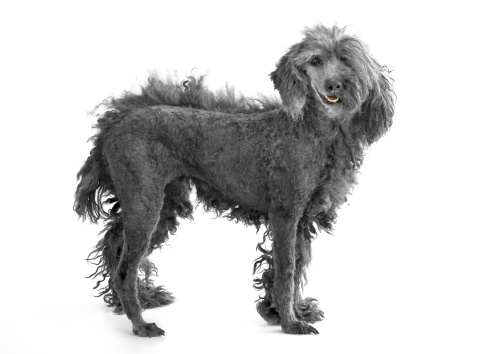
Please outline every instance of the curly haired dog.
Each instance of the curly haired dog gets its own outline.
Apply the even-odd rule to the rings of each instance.
[[[89,259],[99,266],[92,277],[101,276],[96,288],[107,278],[109,283],[99,291],[108,304],[125,313],[131,321],[135,335],[151,337],[164,335],[164,331],[152,323],[146,323],[141,316],[142,308],[151,308],[172,303],[173,297],[161,287],[155,287],[150,277],[158,271],[147,257],[153,250],[162,246],[177,228],[179,218],[191,218],[193,209],[189,196],[192,187],[205,209],[257,228],[266,227],[263,240],[257,247],[263,254],[254,262],[254,272],[262,272],[261,277],[254,280],[256,288],[266,292],[257,303],[257,311],[268,323],[280,324],[284,333],[302,334],[319,333],[310,324],[324,319],[315,299],[302,297],[301,289],[311,257],[311,243],[318,229],[330,232],[337,212],[354,186],[365,148],[380,138],[391,127],[394,110],[394,96],[388,70],[371,57],[364,44],[341,29],[317,25],[305,30],[303,40],[289,48],[270,76],[282,99],[282,105],[266,99],[252,100],[234,95],[233,88],[214,93],[204,88],[203,79],[191,77],[178,86],[171,80],[152,76],[139,94],[126,92],[121,98],[112,98],[104,102],[105,111],[99,115],[93,150],[79,173],[74,208],[79,215],[94,222],[103,219],[107,222],[105,232]]]

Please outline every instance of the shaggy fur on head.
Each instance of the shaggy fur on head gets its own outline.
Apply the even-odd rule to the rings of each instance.
[[[301,292],[311,257],[311,243],[319,229],[330,233],[338,210],[355,184],[357,171],[361,165],[365,148],[380,138],[391,126],[394,107],[394,97],[387,70],[372,58],[364,44],[337,27],[329,28],[319,25],[305,31],[303,40],[289,48],[270,76],[282,99],[282,104],[266,99],[254,100],[236,96],[231,88],[214,93],[205,88],[202,78],[190,77],[180,84],[153,75],[139,93],[126,93],[121,97],[106,100],[96,126],[98,132],[93,138],[94,148],[78,175],[79,182],[75,197],[74,211],[96,223],[100,218],[106,222],[104,235],[88,259],[99,266],[91,277],[100,277],[96,289],[106,279],[108,284],[99,293],[109,305],[129,316],[136,335],[154,337],[165,333],[153,323],[146,323],[141,316],[142,309],[169,304],[174,298],[161,287],[154,286],[151,276],[158,272],[147,257],[154,250],[161,247],[176,230],[179,218],[192,218],[193,208],[189,196],[194,188],[199,203],[207,210],[245,224],[267,228],[257,248],[263,254],[254,262],[255,288],[264,291],[257,304],[258,313],[269,323],[281,325],[283,332],[297,334],[319,333],[311,324],[324,318],[315,298],[303,298]]]

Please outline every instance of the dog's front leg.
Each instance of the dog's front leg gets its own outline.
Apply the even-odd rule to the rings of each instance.
[[[271,213],[269,217],[269,223],[273,233],[273,239],[274,261],[275,272],[274,287],[272,296],[278,312],[281,318],[281,324],[283,332],[293,334],[309,334],[313,333],[318,334],[318,331],[313,327],[298,319],[294,311],[294,300],[295,286],[294,277],[296,269],[296,230],[298,221],[298,217],[284,215],[283,213]]]

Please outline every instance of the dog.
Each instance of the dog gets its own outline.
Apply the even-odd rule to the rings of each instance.
[[[301,290],[311,258],[311,243],[318,231],[331,232],[340,208],[354,187],[365,149],[385,134],[392,124],[395,96],[389,70],[374,59],[361,41],[335,26],[331,28],[319,24],[304,30],[302,41],[290,47],[277,64],[270,77],[282,100],[278,102],[264,97],[257,100],[236,96],[231,88],[216,92],[206,89],[203,78],[190,77],[180,84],[152,75],[140,93],[125,92],[123,96],[103,101],[103,113],[98,113],[97,134],[92,138],[94,147],[79,173],[74,208],[78,215],[96,222],[101,219],[106,222],[105,233],[88,259],[99,266],[91,277],[101,277],[95,289],[107,278],[108,283],[98,294],[118,312],[124,312],[131,321],[134,334],[144,337],[162,336],[165,332],[153,323],[144,322],[141,309],[167,305],[174,300],[172,294],[153,284],[151,276],[157,274],[156,266],[146,257],[154,250],[161,247],[176,230],[180,218],[192,218],[193,208],[189,193],[195,188],[198,202],[208,211],[266,230],[257,248],[263,253],[254,263],[254,272],[263,273],[254,282],[254,287],[265,292],[257,302],[257,311],[268,323],[281,325],[283,332],[293,334],[319,334],[312,324],[323,319],[324,315],[314,298],[302,298]]]

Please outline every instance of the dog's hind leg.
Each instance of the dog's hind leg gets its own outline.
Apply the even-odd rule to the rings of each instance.
[[[318,333],[316,329],[305,322],[298,319],[294,307],[296,299],[294,297],[296,288],[295,287],[294,277],[296,273],[296,253],[297,225],[298,221],[294,216],[282,215],[278,213],[271,213],[269,216],[269,223],[273,233],[274,267],[275,272],[274,277],[274,285],[272,293],[272,298],[281,319],[281,325],[283,332],[293,334],[303,334]]]
[[[147,337],[159,336],[164,334],[164,331],[159,328],[153,323],[149,324],[144,321],[141,315],[141,306],[138,297],[138,269],[142,260],[148,249],[151,235],[158,222],[159,214],[162,204],[162,191],[158,190],[154,193],[141,187],[138,193],[133,193],[129,198],[125,198],[122,202],[124,217],[124,242],[123,249],[114,279],[115,288],[122,304],[124,311],[133,324],[133,333],[140,336]]]
[[[168,184],[165,189],[163,206],[157,226],[151,236],[148,250],[140,262],[138,283],[138,299],[143,309],[149,309],[171,304],[174,300],[173,295],[160,286],[155,286],[152,277],[157,275],[158,271],[154,264],[148,257],[155,249],[159,249],[167,242],[169,235],[175,233],[179,224],[177,218],[192,218],[193,207],[190,201],[190,185],[188,179],[181,178]],[[115,203],[110,211],[110,219],[105,229],[104,237],[99,241],[94,250],[88,257],[89,262],[96,265],[97,269],[90,277],[94,278],[98,277],[102,279],[96,283],[95,289],[99,288],[102,282],[107,280],[108,284],[104,288],[100,288],[98,296],[103,296],[104,301],[110,306],[115,308],[116,313],[124,313],[121,302],[114,286],[114,277],[123,249],[123,216],[118,202],[113,198]]]
[[[130,145],[124,145],[119,141],[112,148],[106,151],[110,169],[116,192],[122,210],[123,220],[123,250],[114,277],[114,286],[123,308],[127,316],[132,322],[134,334],[145,337],[163,336],[165,332],[153,323],[146,323],[143,319],[141,313],[142,309],[138,297],[138,269],[150,245],[150,239],[158,223],[163,205],[164,189],[167,183],[167,177],[163,175],[159,164],[150,153],[150,146],[143,142],[129,141]],[[155,157],[161,160],[161,155]]]
[[[138,299],[142,308],[145,309],[149,309],[171,304],[175,298],[170,292],[165,291],[164,287],[160,286],[155,286],[152,277],[158,275],[158,270],[153,262],[148,257],[155,248],[160,248],[168,239],[168,230],[164,221],[162,218],[165,213],[162,211],[159,222],[151,237],[149,246],[147,251],[140,262],[139,269],[140,275],[138,281]]]
[[[123,225],[121,215],[115,215],[107,224],[105,233],[103,237],[96,246],[94,251],[91,252],[87,260],[91,263],[97,266],[96,272],[90,275],[91,278],[101,277],[94,288],[97,289],[100,287],[101,283],[107,280],[108,284],[99,290],[99,297],[103,296],[104,301],[111,307],[115,307],[114,311],[117,313],[122,313],[123,309],[121,303],[114,287],[113,278],[117,268],[123,247]]]
[[[138,295],[141,306],[145,309],[154,308],[172,303],[175,300],[172,294],[164,290],[163,287],[153,285],[152,275],[157,275],[157,270],[153,263],[147,257],[156,249],[160,248],[167,242],[169,235],[175,233],[179,225],[177,218],[192,218],[193,207],[190,201],[190,185],[188,179],[181,178],[170,183],[165,187],[164,194],[164,200],[157,226],[151,236],[149,248],[142,260],[140,266],[140,270],[143,275],[138,282]]]

